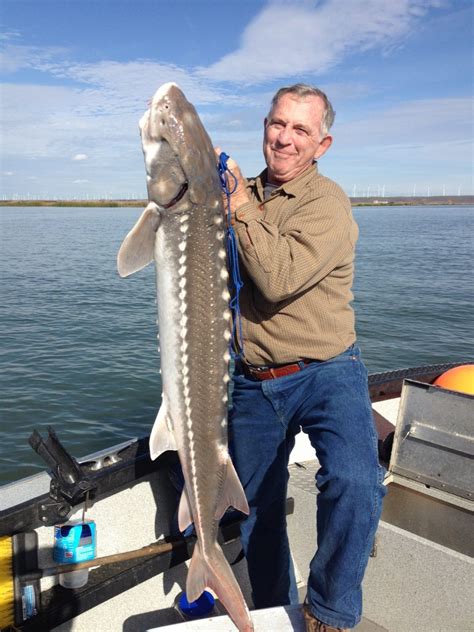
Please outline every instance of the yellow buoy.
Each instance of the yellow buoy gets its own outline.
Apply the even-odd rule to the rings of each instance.
[[[474,364],[467,365],[462,365],[451,369],[442,374],[434,381],[434,385],[451,390],[473,395],[474,395]]]

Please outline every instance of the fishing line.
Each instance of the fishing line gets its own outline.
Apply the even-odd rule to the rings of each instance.
[[[231,222],[231,212],[230,197],[236,190],[238,183],[236,176],[229,170],[227,164],[229,156],[223,152],[219,155],[218,170],[222,189],[226,197],[226,211],[227,215],[226,238],[226,246],[231,283],[230,291],[231,297],[229,304],[232,314],[233,320],[231,344],[231,352],[234,358],[240,358],[243,354],[243,337],[242,320],[240,306],[240,291],[243,286],[240,274],[237,243],[235,232]]]

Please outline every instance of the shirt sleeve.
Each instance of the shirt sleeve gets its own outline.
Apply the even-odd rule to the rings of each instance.
[[[342,201],[335,196],[326,195],[302,203],[280,227],[263,218],[258,206],[253,202],[246,203],[237,209],[235,227],[241,259],[249,275],[267,300],[271,302],[278,302],[299,294],[316,284],[343,263],[354,250],[356,235],[351,214]]]

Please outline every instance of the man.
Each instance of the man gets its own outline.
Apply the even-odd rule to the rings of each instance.
[[[287,465],[296,434],[302,429],[309,437],[321,465],[316,477],[318,546],[311,563],[304,613],[308,632],[345,630],[359,623],[362,608],[361,585],[381,510],[383,493],[383,469],[378,465],[377,444],[367,386],[367,373],[355,344],[354,315],[351,307],[354,253],[358,229],[352,217],[350,201],[337,184],[319,174],[316,161],[330,148],[332,141],[329,130],[335,116],[331,105],[324,93],[310,86],[298,84],[277,91],[264,124],[263,151],[267,167],[255,180],[245,181],[236,162],[229,160],[228,167],[237,179],[237,187],[230,199],[230,214],[236,235],[244,285],[240,295],[243,355],[236,363],[232,408],[229,421],[230,450],[252,511],[240,530],[247,559],[255,607],[262,608],[299,602],[287,538],[285,508],[288,476]]]

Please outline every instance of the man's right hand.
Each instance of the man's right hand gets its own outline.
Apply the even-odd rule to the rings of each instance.
[[[225,174],[230,190],[233,191],[230,197],[230,217],[232,224],[235,220],[235,210],[250,200],[246,186],[246,181],[241,172],[240,168],[234,159],[229,158],[227,162],[227,168],[230,173]],[[226,217],[228,218],[229,210],[227,207],[228,204],[226,195],[224,193],[224,205]],[[216,155],[219,157],[221,153],[221,148],[215,148]]]

